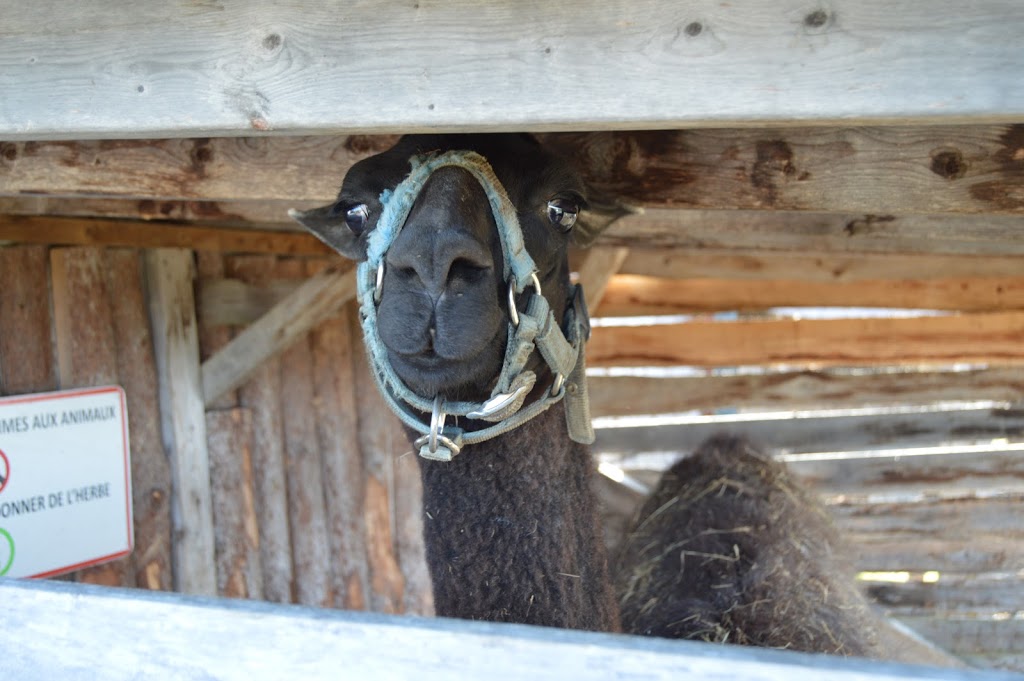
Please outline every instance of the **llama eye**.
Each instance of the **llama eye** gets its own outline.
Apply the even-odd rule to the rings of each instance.
[[[360,204],[348,208],[345,212],[345,222],[349,229],[358,237],[363,232],[366,226],[368,218],[368,209],[366,204]]]
[[[573,226],[577,219],[579,211],[579,205],[575,201],[565,198],[556,198],[549,201],[547,205],[547,211],[549,220],[555,225],[561,228],[563,232],[568,232]]]

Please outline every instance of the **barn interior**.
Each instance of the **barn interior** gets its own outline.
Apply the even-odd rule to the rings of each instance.
[[[531,4],[533,31],[510,6],[469,9],[470,4],[148,3],[122,22],[114,2],[95,0],[56,12],[46,3],[6,10],[0,66],[0,397],[112,384],[124,387],[130,416],[135,548],[129,557],[56,578],[73,583],[389,614],[430,616],[433,608],[423,552],[419,473],[412,447],[377,392],[360,339],[352,267],[288,218],[288,211],[330,202],[350,165],[392,145],[400,133],[432,130],[526,132],[573,161],[597,196],[622,206],[624,215],[572,259],[595,320],[587,355],[606,540],[612,548],[660,473],[714,432],[741,433],[783,461],[823,499],[848,543],[859,583],[875,607],[969,667],[1024,672],[1024,176],[1023,7],[1009,0],[984,0],[962,13],[946,2],[607,3]]]

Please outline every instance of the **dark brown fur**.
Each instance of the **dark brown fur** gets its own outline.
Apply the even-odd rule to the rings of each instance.
[[[598,525],[594,497],[589,488],[593,467],[588,448],[569,441],[561,405],[557,405],[510,434],[467,449],[449,464],[420,460],[424,483],[425,537],[429,567],[434,578],[434,599],[438,614],[473,619],[524,623],[590,630],[617,631],[619,627],[617,607],[608,574],[606,554]]]
[[[691,457],[682,460],[665,474],[658,488],[643,507],[620,550],[614,571],[625,630],[649,635],[857,656],[882,656],[873,615],[855,586],[854,577],[838,553],[839,537],[824,508],[792,479],[784,467],[742,440],[723,436],[708,441]]]

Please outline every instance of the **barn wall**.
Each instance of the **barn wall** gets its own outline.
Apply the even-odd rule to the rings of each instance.
[[[210,405],[205,414],[210,471],[188,471],[188,475],[210,475],[216,593],[225,596],[384,612],[430,614],[432,607],[420,536],[418,467],[413,456],[397,456],[408,448],[404,436],[371,389],[360,349],[353,344],[354,311],[348,308],[304,335],[279,357],[264,364],[250,380]],[[160,590],[174,589],[175,551],[171,515],[174,486],[161,429],[160,394],[147,305],[144,251],[133,248],[0,246],[0,396],[104,384],[124,386],[129,410],[136,547],[129,558],[72,574],[70,578],[80,582]],[[197,282],[229,276],[257,285],[270,279],[301,280],[324,265],[319,259],[242,255],[226,256],[204,252],[195,255]],[[229,325],[200,325],[200,347],[204,358],[216,352],[236,331]]]

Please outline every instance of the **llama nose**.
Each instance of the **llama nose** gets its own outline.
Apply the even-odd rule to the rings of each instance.
[[[458,230],[436,230],[427,247],[417,249],[393,248],[387,257],[388,265],[404,285],[419,288],[436,303],[444,294],[455,294],[479,281],[493,266],[489,252],[470,235]]]

